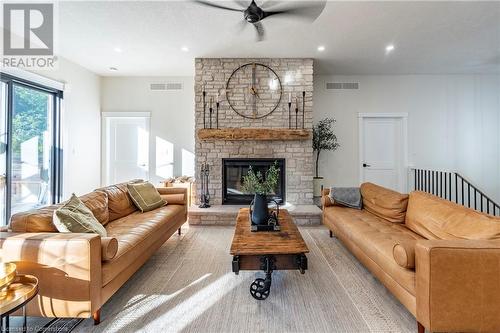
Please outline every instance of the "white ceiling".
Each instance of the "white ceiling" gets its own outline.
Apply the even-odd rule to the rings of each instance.
[[[253,27],[249,26],[240,34],[236,34],[243,14],[204,7],[188,1],[158,1],[74,2],[59,2],[59,47],[61,55],[101,75],[132,75],[137,76],[190,75],[194,74],[194,57],[311,57],[315,59],[315,74],[423,74],[500,73],[500,2],[329,2],[321,15],[313,24],[276,16],[264,20],[267,36],[267,41],[255,42]],[[384,48],[392,42],[396,49],[387,56]],[[317,52],[318,45],[325,45],[325,52]],[[225,1],[226,6],[235,6],[233,2]],[[189,47],[188,53],[181,50],[182,46]],[[119,68],[115,73],[109,67]],[[119,46],[121,53],[114,51]]]

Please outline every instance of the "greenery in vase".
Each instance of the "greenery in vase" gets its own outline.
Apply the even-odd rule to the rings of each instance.
[[[315,125],[313,127],[313,149],[316,153],[315,174],[315,178],[319,178],[319,158],[321,151],[326,150],[335,150],[341,145],[337,142],[337,138],[333,131],[333,124],[337,121],[332,118],[326,118],[321,120]]]
[[[242,191],[246,193],[266,195],[270,194],[274,192],[278,183],[279,170],[277,166],[277,161],[266,171],[265,176],[259,171],[255,172],[254,171],[251,166],[245,176],[243,176],[243,180]]]

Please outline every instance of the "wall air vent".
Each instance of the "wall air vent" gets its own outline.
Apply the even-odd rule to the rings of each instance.
[[[326,89],[330,90],[331,89],[359,89],[359,83],[357,82],[330,82],[326,83]]]
[[[183,87],[182,83],[151,83],[150,86],[150,90],[155,91],[178,90],[182,90],[184,88]]]

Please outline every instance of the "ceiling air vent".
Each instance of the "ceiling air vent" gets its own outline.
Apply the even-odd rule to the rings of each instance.
[[[326,89],[330,90],[331,89],[359,89],[359,83],[357,82],[330,82],[326,83]]]
[[[184,88],[183,87],[182,83],[151,83],[150,86],[150,90],[155,91],[178,90],[182,90]]]

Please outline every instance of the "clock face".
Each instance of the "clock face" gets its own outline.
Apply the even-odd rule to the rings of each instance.
[[[265,65],[257,63],[250,63],[241,66],[234,71],[228,81],[226,87],[226,97],[232,109],[242,117],[254,119],[262,118],[272,113],[279,106],[282,96],[282,88],[280,80],[277,74],[269,67]]]

